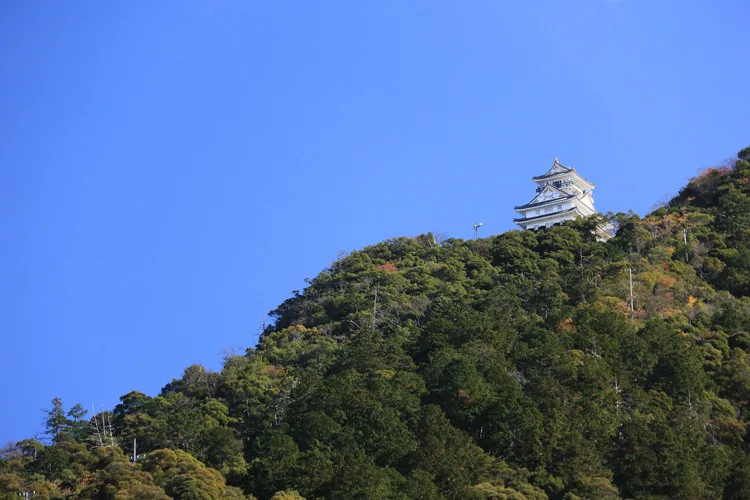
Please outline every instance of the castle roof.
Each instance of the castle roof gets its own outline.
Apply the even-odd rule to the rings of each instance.
[[[520,206],[514,207],[515,210],[537,207],[550,203],[558,202],[562,200],[567,200],[575,197],[575,195],[564,191],[561,189],[553,185],[547,185],[527,204]],[[557,193],[558,195],[549,199],[542,200],[537,202],[537,200],[543,197],[547,193]]]
[[[572,168],[566,167],[559,162],[558,158],[555,158],[553,165],[546,173],[541,176],[537,176],[533,178],[534,180],[538,179],[542,179],[569,172],[574,171]]]
[[[557,158],[555,158],[553,165],[546,173],[540,176],[536,176],[531,179],[535,182],[547,181],[553,178],[569,174],[573,174],[587,184],[593,189],[596,186],[579,175],[575,169],[571,167],[567,167],[561,164]]]

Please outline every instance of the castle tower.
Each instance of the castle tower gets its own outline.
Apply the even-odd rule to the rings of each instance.
[[[535,230],[596,213],[592,191],[596,186],[587,181],[578,174],[575,169],[563,166],[555,157],[554,165],[543,175],[532,178],[537,185],[536,195],[529,203],[514,208],[522,216],[513,220],[523,229],[530,229]]]

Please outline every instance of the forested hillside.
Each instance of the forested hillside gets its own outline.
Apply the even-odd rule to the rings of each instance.
[[[485,499],[750,498],[750,188],[750,147],[729,166],[702,172],[668,203],[643,219],[631,213],[610,214],[618,235],[604,244],[593,233],[604,217],[583,219],[534,233],[515,231],[476,241],[434,238],[433,234],[389,240],[338,259],[275,310],[256,347],[226,358],[219,374],[194,364],[153,398],[137,391],[124,395],[114,411],[92,416],[79,406],[68,407],[54,400],[46,420],[48,442],[27,439],[1,450],[0,498],[18,498],[19,492],[36,490],[36,498],[124,499],[315,498]],[[134,437],[138,444],[138,462],[129,460]],[[630,307],[629,269],[633,280],[633,311]]]

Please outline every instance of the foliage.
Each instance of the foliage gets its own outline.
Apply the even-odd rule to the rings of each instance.
[[[732,165],[701,172],[668,204],[643,218],[628,212],[582,219],[536,232],[513,231],[477,241],[436,238],[432,235],[392,239],[340,258],[272,312],[274,323],[265,328],[255,348],[227,357],[218,374],[194,364],[152,397],[135,391],[124,395],[113,412],[85,421],[86,411],[78,404],[66,411],[58,398],[45,413],[44,426],[49,441],[24,440],[0,450],[0,498],[16,498],[19,492],[34,489],[41,498],[183,499],[260,498],[578,499],[641,498],[750,498],[750,458],[746,442],[750,418],[750,151],[746,148]],[[618,233],[606,243],[597,241],[596,228],[611,221]],[[115,444],[96,438],[104,421],[111,422]],[[137,438],[139,455],[133,463],[117,445],[129,448]],[[629,278],[633,277],[632,311]]]

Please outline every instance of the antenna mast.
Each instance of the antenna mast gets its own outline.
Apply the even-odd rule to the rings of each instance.
[[[481,222],[477,223],[476,222],[473,226],[474,230],[474,239],[477,240],[478,238],[478,229],[484,224]]]

